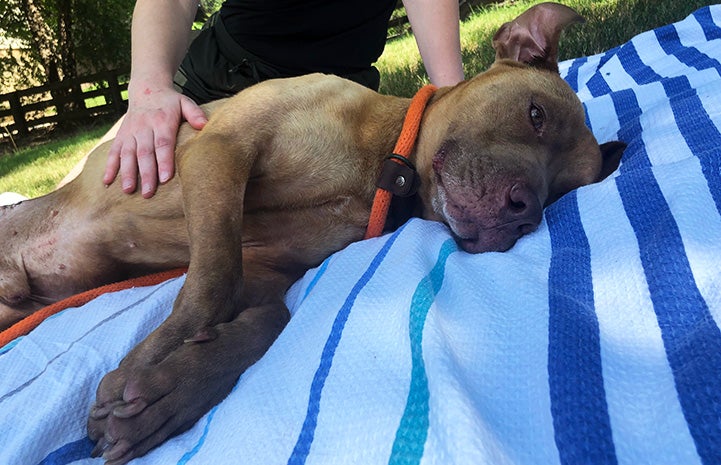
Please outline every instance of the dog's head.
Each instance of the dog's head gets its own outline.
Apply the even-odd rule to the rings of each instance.
[[[504,24],[494,36],[493,45],[496,51],[496,61],[488,71],[454,87],[440,89],[428,110],[424,124],[418,143],[418,166],[423,178],[421,194],[425,203],[425,217],[442,221],[448,225],[462,248],[469,252],[504,251],[512,247],[520,236],[536,230],[542,218],[543,208],[575,188],[601,180],[618,167],[625,144],[614,142],[600,146],[586,125],[584,110],[578,98],[558,73],[557,53],[559,36],[564,27],[584,20],[570,8],[555,3],[544,3],[533,7],[511,22]]]

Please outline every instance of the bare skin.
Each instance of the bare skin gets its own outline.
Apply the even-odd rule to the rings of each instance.
[[[173,77],[188,47],[188,36],[199,2],[191,0],[136,0],[132,18],[132,61],[128,111],[116,131],[117,135],[109,151],[103,179],[106,184],[119,184],[124,192],[131,193],[138,189],[146,199],[154,194],[159,183],[165,183],[174,175],[174,159],[175,135],[181,121],[186,120],[194,129],[201,129],[207,121],[202,111],[192,100],[176,91],[173,86]],[[454,85],[464,79],[460,51],[458,0],[403,0],[428,75],[436,86]]]
[[[189,272],[170,316],[102,380],[88,422],[88,433],[97,444],[95,451],[111,464],[124,464],[191,426],[213,405],[222,400],[245,369],[263,355],[290,318],[282,297],[291,283],[330,254],[363,237],[380,167],[397,139],[410,100],[378,94],[353,83],[331,76],[312,75],[285,80],[268,81],[205,108],[210,120],[200,132],[184,125],[176,148],[178,176],[163,186],[151,200],[105,188],[99,180],[109,146],[101,146],[91,155],[81,175],[53,194],[0,210],[0,237],[8,253],[0,263],[0,315],[5,323],[45,302],[124,276],[189,264]],[[568,191],[602,179],[617,167],[624,144],[612,143],[600,147],[586,125],[581,103],[557,73],[556,54],[559,31],[580,18],[568,7],[543,3],[502,28],[496,36],[497,61],[489,71],[456,86],[439,89],[427,108],[412,158],[422,182],[416,204],[423,218],[444,222],[465,252],[506,251],[520,237],[537,229],[544,207]],[[533,67],[514,60],[532,57]]]

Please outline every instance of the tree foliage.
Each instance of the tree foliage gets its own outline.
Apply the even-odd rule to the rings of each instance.
[[[20,48],[14,53],[0,54],[0,89],[21,88],[44,83],[49,83],[101,70],[128,66],[130,62],[130,24],[134,0],[3,0],[0,4],[0,35],[15,48]]]

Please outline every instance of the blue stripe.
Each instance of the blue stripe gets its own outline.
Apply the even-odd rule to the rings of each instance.
[[[104,325],[108,322],[117,318],[129,311],[131,311],[152,298],[157,292],[168,284],[175,281],[175,278],[157,285],[151,292],[141,299],[133,302],[109,315],[89,328],[75,340],[73,341],[62,351],[55,353],[53,357],[47,361],[42,369],[36,372],[36,374],[14,389],[1,395],[0,396],[0,405],[6,400],[13,396],[20,395],[24,389],[37,382],[42,382],[43,376],[50,365],[54,363],[73,349],[76,344],[80,344],[86,337],[90,337],[96,330]],[[68,308],[62,312],[73,310],[75,308]],[[60,315],[58,314],[52,316]]]
[[[718,212],[721,214],[721,145],[717,145],[714,152],[700,158],[703,173],[707,181],[710,191]]]
[[[721,214],[721,171],[719,167],[721,156],[721,134],[705,109],[697,92],[692,87],[687,77],[682,76],[662,82],[669,99],[677,126],[692,153],[699,158],[702,170],[718,212]],[[656,33],[662,48],[667,54],[672,55],[688,66],[699,70],[714,69],[721,75],[721,62],[693,48],[683,46],[675,28],[671,27]],[[694,16],[701,26],[708,40],[716,40],[721,38],[721,29],[714,24],[708,7],[695,12]]]
[[[605,65],[610,60],[617,55],[622,46],[617,46],[603,53],[599,60],[598,67],[599,69]]]
[[[710,7],[705,7],[694,12],[693,16],[701,26],[704,32],[707,41],[717,40],[717,39],[721,38],[721,29],[715,23],[712,16]]]
[[[619,54],[619,58],[624,69],[627,73],[637,84],[641,85],[662,80],[663,78],[641,60],[635,45],[633,42],[630,42],[623,46],[621,52]]]
[[[719,160],[721,156],[721,134],[705,109],[697,92],[692,87],[686,75],[661,81],[668,97],[677,126],[690,150],[701,162],[702,170],[718,212],[721,214],[721,173],[719,169]],[[655,32],[661,46],[665,53],[672,55],[688,66],[699,70],[714,69],[721,75],[721,62],[693,48],[684,46],[675,27],[667,26]],[[695,12],[694,17],[701,25],[708,40],[715,40],[721,38],[721,29],[714,24],[708,7]]]
[[[633,162],[622,165],[622,175],[615,179],[628,217],[638,241],[642,264],[661,331],[668,360],[674,376],[680,403],[700,457],[704,463],[721,463],[721,422],[717,410],[721,400],[721,334],[696,286],[677,225],[650,168],[648,153],[640,137],[642,130],[638,117],[641,112],[635,96],[612,94],[624,133],[619,135],[621,139],[628,137],[634,139]],[[676,123],[692,151],[697,155],[710,150],[718,154],[718,145],[721,137],[705,111],[698,96],[685,77],[663,79],[659,77],[674,113]],[[675,29],[666,28],[656,36],[663,41],[662,46],[667,53],[676,53],[697,68],[706,68],[711,65],[696,53],[692,53],[682,47]],[[711,191],[717,200],[719,192],[718,156],[704,156],[700,159]],[[629,54],[632,64],[624,63],[627,68],[640,67]],[[635,69],[636,76],[648,72]]]
[[[721,404],[721,333],[695,283],[678,228],[651,170],[642,170],[631,176],[618,176],[616,181],[625,209],[638,240],[641,259],[653,304],[657,317],[669,363],[673,372],[680,403],[698,452],[704,463],[711,464],[721,463],[721,419],[718,411]]]
[[[333,254],[323,261],[313,278],[309,284],[302,298],[301,302],[305,300],[314,288],[327,269],[330,261],[333,256]]]
[[[548,372],[555,440],[561,463],[572,465],[585,463],[602,464],[613,464],[617,463],[603,381],[599,328],[595,311],[590,259],[590,247],[581,222],[575,190],[548,209],[546,215],[551,238],[552,252],[549,274],[549,327]]]
[[[605,64],[619,52],[620,47],[616,47],[604,53],[600,58],[596,71],[585,85],[593,97],[597,97],[608,94],[612,91],[602,76],[601,70]],[[579,89],[581,85],[579,81],[578,85]]]
[[[621,172],[628,172],[635,169],[649,169],[651,165],[648,157],[645,151],[641,137],[643,129],[640,122],[641,110],[635,93],[631,90],[624,90],[610,94],[619,122],[620,128],[617,139],[628,142],[628,146],[624,154],[623,162],[618,170]]]
[[[200,437],[194,447],[185,453],[177,463],[179,465],[184,465],[192,459],[200,450],[204,444],[207,438],[210,429],[210,425],[219,406],[219,404],[211,409],[209,413],[202,433]],[[233,391],[236,390],[234,386]],[[237,388],[238,383],[236,383]]]
[[[574,92],[578,92],[579,88],[579,71],[580,67],[584,65],[588,61],[588,57],[581,57],[573,61],[566,74],[564,78]]]
[[[92,451],[95,446],[93,442],[87,437],[67,444],[52,452],[41,461],[38,465],[66,465],[79,460],[89,458]]]
[[[22,340],[24,336],[19,336],[18,338],[14,339],[6,344],[5,346],[1,347],[0,348],[0,356],[3,355],[11,350]]]
[[[423,452],[429,428],[429,399],[430,395],[425,367],[423,360],[422,339],[427,314],[441,287],[445,276],[445,264],[451,253],[457,251],[457,247],[453,239],[448,239],[441,247],[436,263],[428,275],[419,282],[411,301],[409,324],[409,333],[412,365],[410,387],[404,412],[397,430],[389,461],[391,465],[405,465],[418,464],[423,456]]]
[[[320,406],[322,391],[333,361],[335,351],[339,344],[346,321],[357,297],[373,276],[397,238],[405,228],[406,223],[388,238],[367,269],[352,289],[346,300],[336,316],[329,336],[323,350],[320,362],[311,385],[306,417],[294,448],[288,460],[288,464],[304,464],[308,456],[314,437]]]
[[[677,225],[649,166],[648,155],[641,139],[636,136],[634,149],[635,169],[631,172],[629,163],[622,167],[622,175],[615,179],[626,211],[638,241],[643,267],[682,408],[697,450],[704,463],[721,463],[721,421],[716,410],[721,402],[721,335],[695,283]],[[704,149],[697,143],[714,144],[718,138],[710,120],[705,123],[701,103],[685,77],[661,80],[668,96],[679,128],[695,153]],[[640,113],[637,101],[635,110],[632,98],[620,99],[618,95],[611,95],[620,115],[626,115],[622,126],[629,136],[642,133],[637,117]],[[719,177],[717,173],[707,178],[710,188],[718,195]],[[701,164],[717,166],[706,158]],[[667,31],[666,36],[674,36]]]
[[[601,72],[597,72],[588,80],[587,87],[593,97],[597,97],[609,94],[611,90],[607,83],[602,77]]]
[[[667,55],[673,56],[689,67],[698,70],[712,69],[721,70],[721,64],[718,60],[707,55],[692,47],[687,47],[682,44],[676,28],[672,25],[654,31],[654,32],[661,47]]]
[[[668,96],[677,126],[689,148],[699,159],[703,173],[718,212],[721,214],[721,169],[719,165],[721,161],[721,134],[705,109],[697,93],[691,86],[686,77],[681,77],[662,82]]]

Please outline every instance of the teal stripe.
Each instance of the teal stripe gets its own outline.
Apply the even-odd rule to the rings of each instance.
[[[398,427],[389,462],[390,465],[413,464],[418,464],[422,458],[429,427],[429,390],[425,367],[423,362],[422,345],[423,330],[428,312],[443,282],[446,262],[450,254],[458,249],[453,239],[449,239],[441,247],[437,261],[430,273],[420,281],[412,298],[410,312],[410,342],[412,362],[410,388],[403,416]]]
[[[323,261],[316,273],[312,279],[305,292],[301,301],[301,305],[302,304],[314,288],[315,286],[323,275],[324,274],[333,255],[331,255]]]

